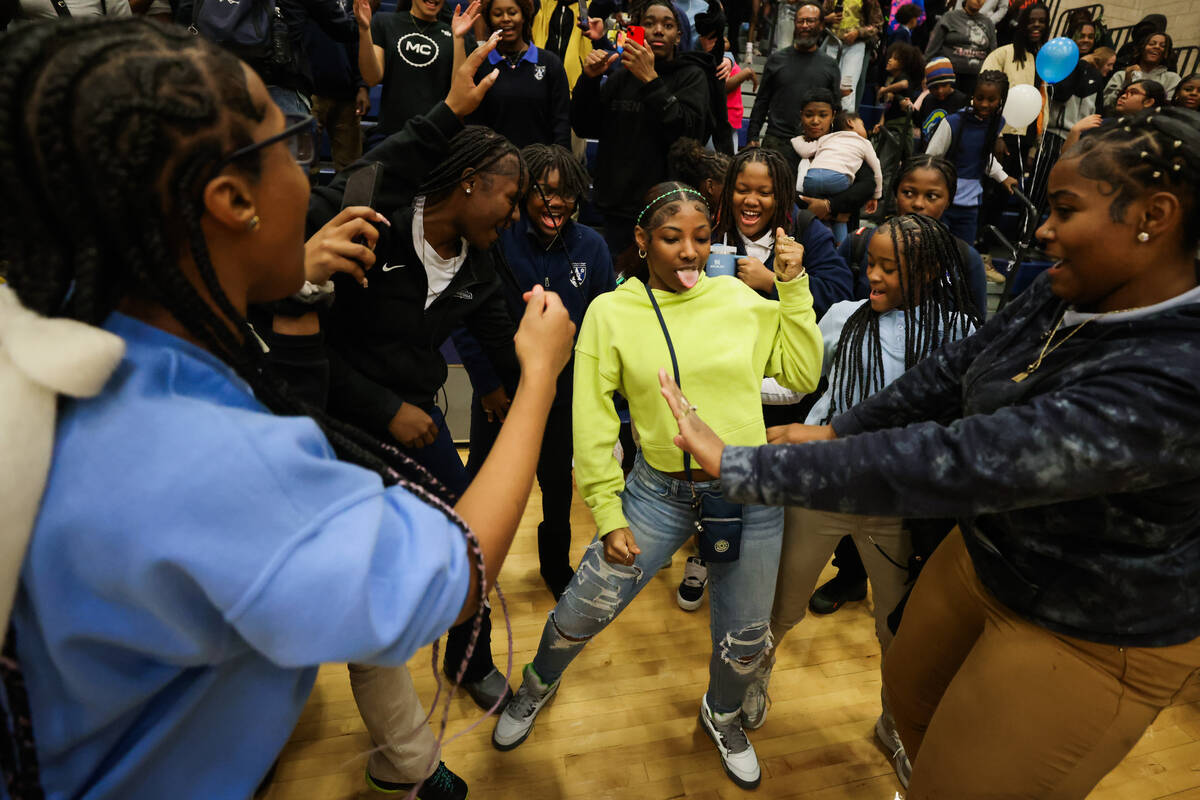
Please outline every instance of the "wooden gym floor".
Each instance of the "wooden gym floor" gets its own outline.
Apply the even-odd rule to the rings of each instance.
[[[470,784],[470,797],[479,800],[637,799],[808,798],[815,800],[890,800],[900,787],[884,754],[874,743],[873,725],[879,710],[880,660],[868,601],[849,605],[828,618],[810,615],[784,640],[770,688],[774,704],[762,729],[750,733],[763,767],[762,785],[753,793],[740,790],[724,776],[714,747],[697,726],[698,702],[706,686],[710,645],[707,602],[695,613],[680,611],[674,599],[686,555],[680,552],[613,624],[584,650],[565,675],[558,696],[543,710],[529,739],[516,750],[502,754],[491,747],[492,718],[444,748],[443,759]],[[382,798],[363,783],[364,754],[371,746],[355,708],[344,665],[324,666],[292,738],[284,750],[267,800],[338,800]],[[1121,765],[1091,794],[1092,800],[1200,800],[1200,685],[1192,685],[1177,705],[1164,711]],[[535,530],[541,514],[537,485],[500,580],[512,620],[514,644],[512,686],[518,686],[521,666],[531,660],[553,598],[539,580]],[[577,495],[573,509],[573,560],[576,564],[593,528],[590,513]],[[483,715],[464,694],[452,702],[448,737],[465,729]],[[417,688],[427,704],[435,689],[428,647],[409,663]],[[493,648],[497,665],[504,671],[506,640],[499,604],[493,612]]]

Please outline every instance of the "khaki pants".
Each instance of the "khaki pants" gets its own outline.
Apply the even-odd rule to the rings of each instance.
[[[361,122],[355,110],[355,99],[339,100],[314,95],[312,112],[322,129],[326,131],[330,137],[332,162],[336,171],[341,171],[362,156],[363,145]]]
[[[851,536],[861,556],[872,587],[877,636],[882,650],[886,652],[893,637],[887,625],[887,617],[895,608],[906,591],[907,565],[911,551],[911,537],[902,529],[901,518],[878,517],[825,512],[790,506],[785,512],[784,536],[771,620],[772,635],[777,646],[785,634],[803,619],[820,575],[843,535]]]
[[[980,583],[957,527],[930,558],[909,600],[898,635],[883,661],[884,691],[913,768],[907,798],[1082,798],[1125,756],[1163,707],[1167,707],[1200,666],[1200,639],[1172,647],[1144,648],[1103,645],[1057,634],[1022,619],[997,601]]]
[[[395,783],[416,783],[430,776],[436,769],[441,759],[440,749],[430,727],[426,722],[426,713],[417,694],[407,667],[381,667],[350,663],[348,667],[351,686],[360,714],[375,748],[368,761],[369,772],[374,778]]]

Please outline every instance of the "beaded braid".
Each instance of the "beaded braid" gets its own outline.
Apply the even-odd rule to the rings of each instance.
[[[102,324],[124,295],[139,295],[160,304],[209,350],[232,366],[266,407],[279,414],[312,416],[340,458],[378,472],[386,485],[399,485],[440,510],[464,532],[483,596],[487,596],[483,555],[477,538],[451,506],[446,488],[399,450],[292,397],[287,388],[263,368],[262,355],[249,324],[232,305],[216,277],[201,225],[203,186],[222,154],[253,140],[247,125],[263,118],[249,95],[240,61],[188,32],[136,19],[37,23],[0,39],[0,127],[15,134],[0,138],[0,193],[9,212],[0,219],[0,261],[7,262],[7,278],[24,305],[44,315],[68,317],[92,324]],[[9,648],[0,670],[12,724],[0,724],[0,765],[10,797],[41,798],[28,704],[14,650]],[[187,245],[202,282],[221,314],[216,313],[178,268],[174,252]],[[256,153],[237,165],[250,175],[259,174]],[[482,604],[476,614],[467,657],[476,643],[482,620]],[[462,153],[447,159],[456,176]],[[130,192],[131,187],[160,187],[164,191]],[[516,149],[509,145],[491,162]]]
[[[780,227],[790,231],[792,206],[795,193],[796,175],[782,155],[767,148],[756,147],[743,150],[733,157],[726,175],[716,213],[714,237],[718,238],[736,233],[736,225],[734,221],[733,194],[737,179],[750,163],[763,163],[768,171],[773,189],[775,201],[771,219],[767,230],[773,231]]]
[[[1165,190],[1177,195],[1185,210],[1185,223],[1182,227],[1184,249],[1194,250],[1200,242],[1200,205],[1195,197],[1200,182],[1200,112],[1180,107],[1159,107],[1111,121],[1081,139],[1077,145],[1062,155],[1060,160],[1079,159],[1078,171],[1084,177],[1107,184],[1112,198],[1109,213],[1113,222],[1123,222],[1130,202],[1148,190]]]
[[[924,215],[909,214],[893,218],[880,226],[888,230],[898,258],[904,263],[898,272],[905,313],[905,369],[910,368],[942,346],[969,333],[973,326],[979,327],[981,320],[969,295],[964,263],[955,239],[940,223]],[[836,415],[844,412],[884,387],[884,365],[879,326],[880,315],[865,301],[846,321],[835,350],[830,380],[830,409],[822,424],[828,424]]]

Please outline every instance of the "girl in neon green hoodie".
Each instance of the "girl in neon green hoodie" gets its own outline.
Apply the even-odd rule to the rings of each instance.
[[[734,277],[705,277],[711,230],[709,210],[702,195],[680,183],[664,183],[651,189],[635,230],[639,257],[629,279],[615,291],[595,299],[585,316],[577,344],[573,409],[576,481],[597,522],[598,534],[548,621],[533,663],[525,668],[523,685],[498,721],[492,742],[503,751],[517,746],[528,736],[536,715],[557,689],[560,676],[589,639],[605,628],[681,545],[696,533],[693,501],[703,494],[720,494],[720,483],[697,468],[689,470],[674,440],[678,428],[659,394],[658,371],[675,361],[687,396],[728,440],[752,446],[767,442],[759,397],[764,375],[800,392],[814,391],[821,373],[822,343],[803,266],[803,248],[779,230],[775,266],[779,302],[765,299]],[[732,511],[742,520],[738,559],[710,563],[713,644],[709,689],[701,701],[701,725],[717,745],[727,774],[740,786],[751,789],[761,778],[757,758],[741,727],[740,708],[745,691],[770,644],[769,622],[782,535],[782,512],[764,506],[746,505]],[[620,424],[611,397],[617,390],[628,400],[641,448],[627,480],[612,455]]]

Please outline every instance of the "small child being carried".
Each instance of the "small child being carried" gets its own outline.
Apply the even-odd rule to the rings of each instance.
[[[832,94],[826,90],[816,90],[807,97],[802,107],[802,134],[791,139],[792,148],[803,158],[798,176],[797,189],[805,197],[828,198],[848,189],[864,161],[873,169],[875,180],[875,191],[872,199],[865,210],[870,214],[882,195],[883,179],[880,162],[866,134],[864,125],[858,115],[841,112],[840,107],[833,104]],[[835,240],[840,243],[847,235],[847,222],[834,220],[831,225]]]

